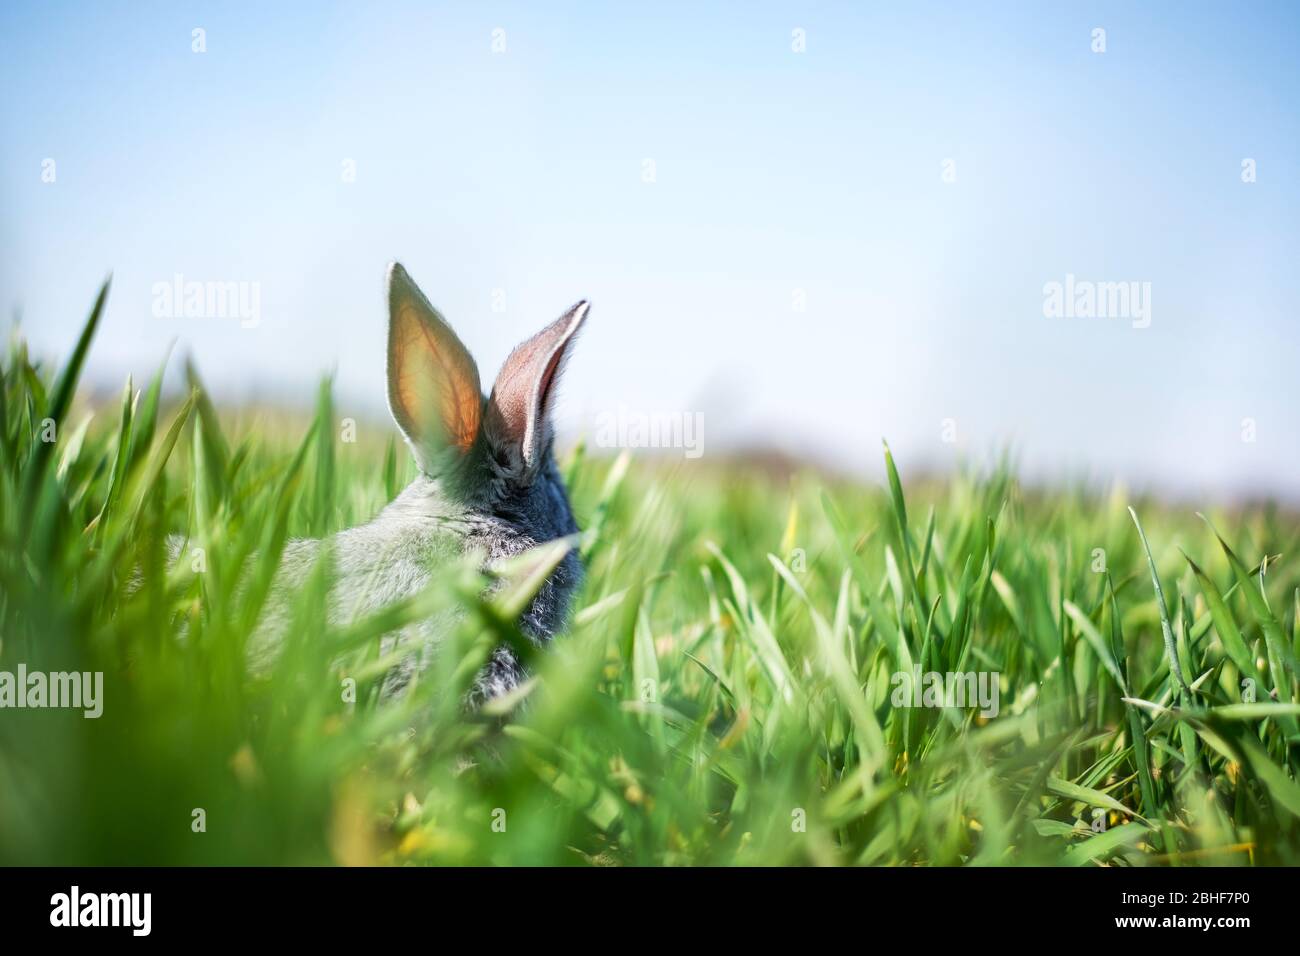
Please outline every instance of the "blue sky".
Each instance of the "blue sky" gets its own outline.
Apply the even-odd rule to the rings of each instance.
[[[1300,129],[1296,4],[546,4],[103,4],[5,4],[0,17],[0,308],[22,310],[24,328],[42,354],[66,355],[102,276],[114,272],[113,299],[92,356],[91,377],[116,387],[128,371],[147,376],[172,338],[193,354],[219,397],[310,402],[318,375],[335,369],[341,405],[363,417],[383,415],[383,266],[399,258],[477,356],[486,387],[510,347],[584,296],[594,307],[567,374],[557,418],[563,434],[592,433],[601,412],[702,413],[706,456],[740,445],[774,445],[875,474],[885,436],[906,469],[943,468],[1012,446],[1030,478],[1082,477],[1216,499],[1263,490],[1295,497],[1299,461]],[[179,273],[189,280],[258,282],[261,322],[155,317],[152,288]],[[1150,327],[1120,319],[1045,317],[1043,287],[1072,275],[1083,281],[1150,283]],[[205,30],[206,53],[192,52],[192,29]],[[1242,160],[1255,160],[1257,181],[1242,183]],[[805,30],[806,52],[792,51],[792,30]],[[1105,53],[1091,51],[1096,27],[1105,29]],[[44,160],[55,160],[56,181],[42,182]],[[504,30],[505,52],[492,52],[493,30]]]

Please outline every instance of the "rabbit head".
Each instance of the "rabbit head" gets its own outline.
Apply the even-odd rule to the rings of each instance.
[[[463,538],[465,547],[483,549],[491,562],[517,554],[541,542],[576,533],[578,529],[552,452],[553,432],[549,414],[563,366],[588,312],[588,302],[581,301],[510,353],[486,399],[482,393],[476,363],[444,318],[429,302],[399,262],[388,269],[389,330],[387,348],[387,385],[390,410],[413,455],[421,474],[390,507],[438,519],[439,524]],[[523,615],[522,627],[535,641],[546,641],[561,625],[572,592],[579,582],[582,570],[575,552],[570,551]]]

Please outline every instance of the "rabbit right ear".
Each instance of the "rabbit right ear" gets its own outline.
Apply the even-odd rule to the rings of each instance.
[[[434,475],[447,456],[457,460],[472,448],[479,433],[483,402],[477,367],[474,360],[443,317],[434,309],[402,266],[394,261],[388,268],[387,285],[390,314],[387,353],[387,387],[390,410],[423,472]]]
[[[526,484],[531,481],[550,442],[551,427],[548,419],[557,381],[575,337],[589,311],[589,303],[585,299],[575,305],[556,321],[516,348],[507,359],[498,376],[487,404],[485,431],[489,445],[495,449],[506,476],[518,483]]]

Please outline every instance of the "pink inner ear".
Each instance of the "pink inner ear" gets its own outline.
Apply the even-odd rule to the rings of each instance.
[[[521,349],[511,355],[499,376],[493,390],[490,403],[490,412],[496,432],[500,438],[516,443],[523,441],[527,425],[529,403],[532,397],[532,385],[536,378],[530,373],[531,357],[527,350]]]
[[[555,351],[550,358],[543,372],[538,391],[538,416],[544,414],[548,406],[549,397],[552,386],[567,348],[560,348]]]
[[[435,314],[421,315],[420,303],[408,300],[395,305],[390,325],[390,400],[403,428],[418,441],[435,443],[445,441],[465,452],[472,446],[479,429],[481,414],[481,393],[475,364],[455,335]]]
[[[491,396],[489,414],[495,434],[499,439],[517,445],[521,459],[530,464],[538,449],[543,422],[555,382],[571,340],[570,336],[587,310],[583,302],[513,351],[507,360],[498,377]]]

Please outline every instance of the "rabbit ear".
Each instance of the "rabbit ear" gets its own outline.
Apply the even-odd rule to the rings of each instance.
[[[470,450],[479,432],[483,402],[476,363],[442,316],[433,308],[400,263],[393,262],[388,269],[387,284],[390,313],[387,352],[387,384],[390,412],[407,440],[422,471],[432,475],[443,452],[458,458]]]
[[[551,438],[548,415],[557,382],[575,337],[589,310],[589,304],[584,300],[576,304],[560,318],[514,350],[506,361],[497,378],[488,402],[485,430],[498,458],[512,476],[520,480],[530,479]]]

